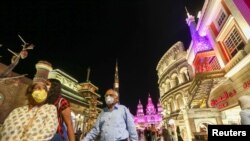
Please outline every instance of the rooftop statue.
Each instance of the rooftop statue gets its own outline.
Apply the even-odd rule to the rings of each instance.
[[[11,64],[1,73],[0,74],[0,81],[7,80],[7,79],[11,79],[16,78],[23,77],[27,74],[16,76],[9,76],[9,75],[12,71],[17,65],[20,59],[25,59],[28,55],[28,50],[30,50],[34,48],[34,45],[32,44],[26,43],[20,35],[17,36],[21,39],[22,43],[23,41],[22,50],[18,53],[16,53],[9,49],[7,50],[13,54],[13,56],[11,60]]]

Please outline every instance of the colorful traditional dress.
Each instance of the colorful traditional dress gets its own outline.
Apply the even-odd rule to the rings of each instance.
[[[45,104],[40,107],[33,107],[30,111],[28,105],[14,109],[8,116],[5,120],[3,126],[1,134],[1,140],[4,141],[48,141],[53,137],[56,132],[58,126],[57,113],[56,107],[53,105],[47,104]]]

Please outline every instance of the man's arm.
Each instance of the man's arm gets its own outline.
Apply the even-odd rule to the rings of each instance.
[[[82,141],[92,141],[93,140],[99,135],[100,131],[100,121],[102,113],[101,111],[101,113],[98,117],[96,121],[96,124],[95,125],[90,131],[84,138]]]
[[[134,120],[131,113],[130,112],[127,108],[125,108],[126,120],[127,127],[129,134],[129,138],[130,136],[131,141],[138,141],[138,137],[135,124],[134,121]]]
[[[249,114],[245,111],[241,111],[240,114],[241,120],[241,124],[244,125],[250,125],[250,123]]]

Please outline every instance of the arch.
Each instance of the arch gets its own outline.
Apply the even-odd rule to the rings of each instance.
[[[166,84],[167,83],[163,82],[160,87],[160,92],[162,92],[162,96],[165,92]]]
[[[168,77],[165,82],[166,86],[165,88],[165,92],[169,91],[169,90],[171,87],[170,83],[170,79]]]
[[[172,73],[171,78],[171,88],[172,88],[176,87],[179,83],[178,74],[176,73]]]
[[[190,77],[188,73],[188,67],[186,66],[182,66],[184,67],[180,68],[180,73],[183,80],[183,82],[185,82],[191,79],[190,78]]]
[[[172,112],[176,110],[176,106],[174,102],[174,100],[175,99],[171,98],[169,100],[170,111]]]
[[[181,109],[185,107],[184,100],[183,101],[183,96],[180,94],[179,93],[176,97],[176,101],[178,109]]]

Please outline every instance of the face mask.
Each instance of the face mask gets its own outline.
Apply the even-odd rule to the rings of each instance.
[[[110,96],[106,96],[108,97],[105,97],[105,101],[107,105],[113,104],[114,102],[114,98]]]
[[[47,92],[44,90],[35,90],[32,94],[33,99],[38,103],[41,103],[45,101],[47,97]]]

